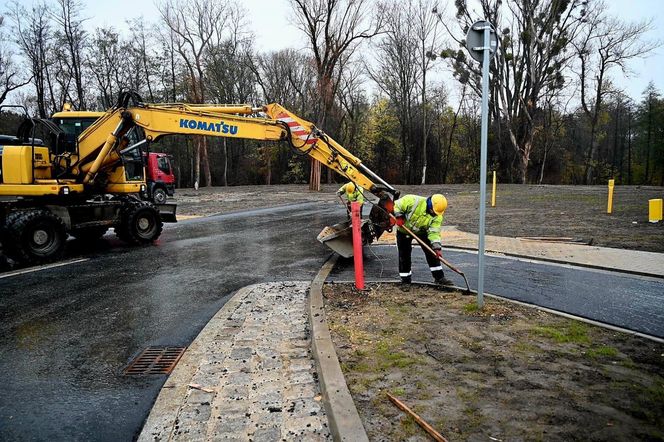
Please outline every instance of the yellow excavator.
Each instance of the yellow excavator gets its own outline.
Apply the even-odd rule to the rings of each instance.
[[[77,136],[47,119],[26,118],[18,129],[17,137],[0,137],[0,240],[4,254],[19,263],[36,264],[57,260],[63,253],[68,234],[80,239],[97,239],[112,227],[121,240],[135,244],[145,244],[156,240],[162,232],[163,222],[176,222],[174,204],[155,205],[140,198],[146,189],[143,153],[161,137],[174,134],[211,136],[287,142],[300,154],[310,156],[375,195],[378,199],[362,229],[364,242],[368,243],[390,228],[389,211],[398,192],[368,168],[356,157],[311,123],[298,117],[278,104],[264,106],[189,104],[181,103],[145,104],[135,92],[122,92],[116,105],[104,113],[95,116],[96,120]],[[323,229],[318,239],[348,257],[348,227],[341,224]]]

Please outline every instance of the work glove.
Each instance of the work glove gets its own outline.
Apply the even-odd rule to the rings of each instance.
[[[401,216],[397,216],[396,219],[395,224],[400,227],[404,225],[405,223],[405,218]]]
[[[443,257],[442,254],[442,250],[440,249],[434,249],[434,251],[436,254],[437,258],[441,259]]]

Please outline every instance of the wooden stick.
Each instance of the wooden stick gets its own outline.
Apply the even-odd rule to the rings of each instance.
[[[447,442],[447,440],[424,420],[415,413],[407,406],[395,397],[388,392],[386,393],[391,402],[395,404],[398,408],[410,415],[435,441],[440,442]]]

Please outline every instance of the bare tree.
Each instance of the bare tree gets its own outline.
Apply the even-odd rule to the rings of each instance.
[[[31,81],[36,93],[36,103],[38,115],[43,118],[49,116],[55,107],[53,90],[49,72],[49,66],[52,62],[49,49],[50,42],[52,38],[52,32],[49,20],[48,7],[42,3],[36,3],[29,11],[17,2],[12,2],[9,8],[9,16],[13,23],[13,34],[17,45],[21,53],[29,63]]]
[[[56,8],[51,12],[51,16],[57,25],[56,34],[66,49],[63,53],[64,56],[61,60],[68,74],[74,82],[76,97],[75,104],[80,109],[87,109],[86,97],[83,74],[83,57],[84,47],[87,35],[83,27],[84,19],[79,18],[84,5],[76,0],[57,0]]]
[[[431,69],[436,58],[436,54],[440,53],[441,45],[439,41],[439,20],[437,20],[438,5],[436,0],[417,0],[414,10],[414,29],[417,42],[417,54],[419,62],[420,74],[421,111],[422,115],[422,174],[420,184],[424,185],[426,182],[427,160],[427,142],[429,130],[427,123],[427,73]]]
[[[188,74],[191,100],[197,103],[204,103],[206,99],[205,72],[205,58],[213,42],[221,41],[224,28],[226,24],[226,17],[227,4],[223,2],[210,0],[166,0],[158,6],[163,21],[172,32],[175,51],[180,55]],[[194,172],[196,188],[200,182],[200,167],[202,161],[207,186],[212,185],[212,180],[205,136],[198,139]]]
[[[413,120],[413,107],[415,103],[416,89],[419,76],[417,50],[418,46],[413,27],[415,22],[412,2],[402,4],[395,2],[381,4],[380,8],[386,11],[384,27],[384,34],[376,45],[376,59],[373,67],[367,65],[367,70],[370,76],[387,96],[396,110],[400,128],[400,139],[402,151],[402,175],[408,183],[412,161],[410,149],[410,131]]]
[[[324,127],[328,116],[332,109],[338,85],[339,72],[340,64],[347,60],[363,40],[371,38],[380,32],[382,22],[380,9],[376,10],[370,0],[290,0],[295,10],[295,22],[306,36],[316,64],[318,89],[321,99],[321,105],[317,113],[317,123]],[[320,190],[320,164],[312,159],[310,190]],[[373,12],[374,20],[368,20]]]
[[[6,43],[8,41],[4,32],[5,20],[4,16],[0,16],[0,100],[0,104],[5,101],[9,93],[29,83],[30,79],[24,80],[25,76],[21,76],[19,69],[21,68],[14,63],[14,54]]]
[[[508,0],[502,1],[480,0],[482,15],[500,30],[500,42],[498,50],[490,65],[491,79],[491,114],[494,119],[501,119],[505,124],[510,143],[518,161],[519,181],[525,184],[535,132],[535,114],[541,100],[549,90],[564,87],[563,71],[570,63],[573,56],[567,49],[582,24],[582,16],[587,0],[552,1],[536,0]],[[455,40],[461,49],[444,51],[441,55],[451,60],[455,76],[461,83],[468,83],[477,94],[481,95],[481,67],[465,55],[464,35],[474,20],[465,0],[456,1],[458,19],[463,25],[457,32],[448,25],[452,21],[440,14],[441,22],[450,37]]]
[[[613,68],[619,67],[624,73],[628,73],[627,62],[632,59],[646,56],[657,47],[657,43],[642,40],[643,35],[652,28],[652,20],[647,20],[636,23],[627,23],[617,18],[608,16],[606,4],[598,1],[586,15],[587,26],[584,26],[582,33],[574,41],[574,48],[580,64],[578,75],[582,108],[590,124],[590,143],[587,151],[584,177],[586,185],[592,183],[599,140],[597,130],[600,115],[602,111],[604,98],[611,90],[607,86],[608,75]]]

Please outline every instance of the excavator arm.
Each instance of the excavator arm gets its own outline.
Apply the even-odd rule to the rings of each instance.
[[[148,141],[155,141],[163,136],[175,134],[213,136],[271,141],[284,141],[289,143],[294,149],[315,159],[336,172],[364,188],[377,195],[386,192],[394,197],[396,190],[369,169],[356,157],[312,123],[300,118],[277,103],[258,108],[247,106],[200,106],[183,104],[165,105],[144,104],[138,107],[126,108],[133,123],[142,128]]]

